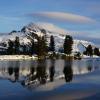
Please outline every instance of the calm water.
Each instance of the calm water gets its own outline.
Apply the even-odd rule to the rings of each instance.
[[[98,59],[84,59],[82,60],[69,61],[59,60],[55,60],[37,61],[1,61],[0,64],[0,100],[5,100],[18,99],[15,97],[19,96],[19,98],[17,98],[21,100],[24,96],[24,99],[28,99],[32,97],[33,95],[37,96],[36,91],[36,89],[40,86],[46,85],[47,84],[52,83],[57,81],[58,82],[62,80],[65,82],[70,83],[72,82],[75,75],[81,75],[85,74],[90,73],[99,69],[100,69],[99,63],[100,65],[100,60]],[[38,96],[42,94],[42,92],[40,93],[38,89]]]

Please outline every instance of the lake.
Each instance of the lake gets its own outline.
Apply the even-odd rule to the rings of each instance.
[[[75,94],[72,92],[75,92],[75,90],[78,90],[83,93],[85,91],[91,91],[91,89],[95,90],[96,91],[95,93],[100,92],[98,89],[100,85],[99,79],[99,74],[97,76],[96,73],[99,73],[100,66],[100,59],[92,59],[72,60],[67,61],[59,59],[57,60],[51,59],[53,60],[47,59],[49,60],[44,60],[34,61],[30,60],[24,61],[0,61],[0,100],[31,100],[35,99],[40,100],[50,100],[50,98],[56,100],[60,100],[59,94],[61,95],[61,99],[63,96],[63,99],[70,98],[70,95]],[[82,97],[86,97],[88,93],[87,94]],[[73,99],[75,97],[77,96],[73,95]],[[69,95],[65,95],[66,92]],[[91,97],[93,94],[93,93],[91,93]]]

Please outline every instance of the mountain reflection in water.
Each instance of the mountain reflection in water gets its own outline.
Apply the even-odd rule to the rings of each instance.
[[[22,86],[29,87],[27,86],[34,88],[35,86],[35,88],[40,85],[47,84],[48,82],[52,82],[57,80],[61,80],[62,79],[66,81],[64,82],[71,82],[73,78],[73,75],[78,74],[84,74],[92,71],[99,68],[98,63],[96,61],[92,60],[73,61],[69,60],[70,61],[59,60],[55,60],[51,59],[53,60],[47,60],[31,61],[11,61],[7,62],[9,61],[0,62],[0,79],[4,79],[9,80],[12,82],[17,82],[21,84]]]

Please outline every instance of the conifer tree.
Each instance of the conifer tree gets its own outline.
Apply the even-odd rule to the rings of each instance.
[[[19,54],[19,50],[20,46],[19,37],[16,37],[15,40],[15,54]]]
[[[55,43],[53,35],[51,35],[50,39],[50,43],[49,47],[50,51],[54,52],[55,50]]]
[[[73,39],[70,35],[66,35],[63,46],[64,50],[64,53],[68,55],[70,55],[72,51]]]
[[[33,49],[35,49],[35,45],[34,41],[35,40],[31,41],[31,47],[30,50],[31,48],[30,54],[31,52],[31,56],[33,54],[35,50]]]
[[[91,45],[88,45],[86,49],[86,53],[88,56],[92,56],[93,54],[93,50]]]
[[[12,55],[14,52],[14,45],[13,40],[12,42],[9,38],[8,45],[8,51],[7,49],[8,54]]]
[[[47,54],[47,42],[45,36],[40,37],[38,38],[37,47],[37,54],[39,58],[41,58],[39,57],[45,58]]]
[[[100,56],[99,48],[94,48],[94,55]]]

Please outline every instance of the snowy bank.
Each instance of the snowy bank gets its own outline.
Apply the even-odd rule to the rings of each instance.
[[[100,57],[95,55],[91,56],[83,55],[82,58],[86,58],[88,59],[95,58],[93,59],[97,58],[100,58]]]
[[[31,60],[29,59],[35,60],[38,58],[34,56],[24,55],[0,55],[0,60]]]

